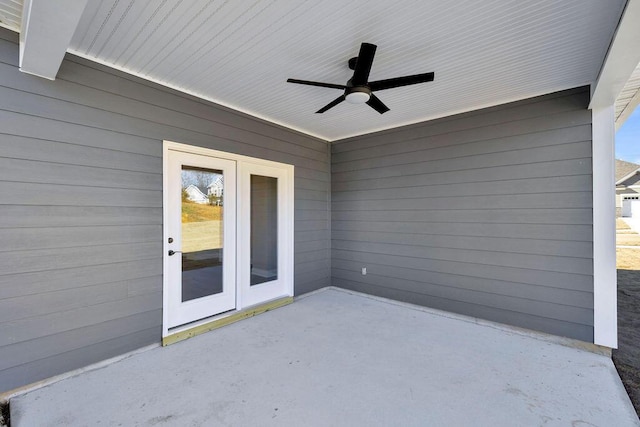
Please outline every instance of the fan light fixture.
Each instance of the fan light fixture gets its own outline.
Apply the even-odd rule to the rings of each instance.
[[[369,101],[370,97],[370,94],[365,92],[353,92],[348,94],[347,94],[345,98],[347,102],[351,103],[352,104],[363,104]]]

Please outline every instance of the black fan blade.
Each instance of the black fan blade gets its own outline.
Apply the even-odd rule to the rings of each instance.
[[[343,89],[343,90],[347,87],[343,85],[342,85],[327,83],[309,81],[303,80],[293,79],[289,78],[291,79],[287,79],[287,82],[292,83],[307,85],[323,87],[330,88],[339,89]]]
[[[434,80],[434,72],[429,72],[431,73],[426,73],[394,78],[382,80],[371,82],[368,85],[371,91],[376,91],[398,87],[422,83],[429,82]]]
[[[371,107],[381,114],[383,114],[388,111],[389,111],[389,108],[378,98],[373,94],[371,94],[370,98],[366,103]]]
[[[333,101],[322,108],[315,113],[323,113],[333,107],[337,105],[345,100],[345,95],[341,95],[341,96],[337,98]]]
[[[377,46],[369,43],[362,43],[360,49],[353,76],[352,81],[353,86],[359,86],[366,85],[368,80],[373,61]]]

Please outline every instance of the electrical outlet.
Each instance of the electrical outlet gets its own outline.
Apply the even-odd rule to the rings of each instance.
[[[367,269],[366,267],[362,267],[361,272],[362,275],[366,275],[367,273]]]

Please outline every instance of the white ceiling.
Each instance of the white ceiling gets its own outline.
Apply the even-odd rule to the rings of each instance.
[[[374,0],[245,0],[241,1],[179,0],[89,0],[68,51],[163,84],[327,140],[334,140],[592,83],[596,79],[626,0],[457,0]],[[392,110],[382,116],[367,106],[343,103],[323,114],[313,113],[340,95],[340,90],[304,86],[286,83],[287,77],[344,84],[353,72],[347,68],[347,59],[357,54],[361,41],[379,45],[369,80],[435,71],[435,82],[376,92]],[[20,1],[0,0],[0,8]]]

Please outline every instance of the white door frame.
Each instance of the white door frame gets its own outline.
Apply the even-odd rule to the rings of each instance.
[[[170,150],[235,161],[237,166],[238,187],[237,207],[236,256],[236,310],[213,318],[224,317],[253,305],[265,302],[261,298],[273,299],[282,297],[293,296],[294,290],[293,262],[294,258],[294,166],[286,164],[164,140],[163,145],[163,321],[162,334],[163,338],[181,330],[211,321],[211,317],[198,322],[191,323],[184,327],[170,328],[167,308],[169,303],[169,269],[167,254],[170,248],[168,243],[169,231],[169,215],[167,207],[170,206],[169,193],[168,155]],[[242,285],[240,269],[247,267],[248,252],[246,232],[247,218],[240,209],[250,205],[247,191],[248,185],[244,182],[250,173],[268,175],[276,170],[280,171],[278,177],[278,284],[270,288],[277,288],[277,294],[261,292],[262,284],[249,288],[248,283]],[[243,172],[243,180],[240,179],[240,172]]]

